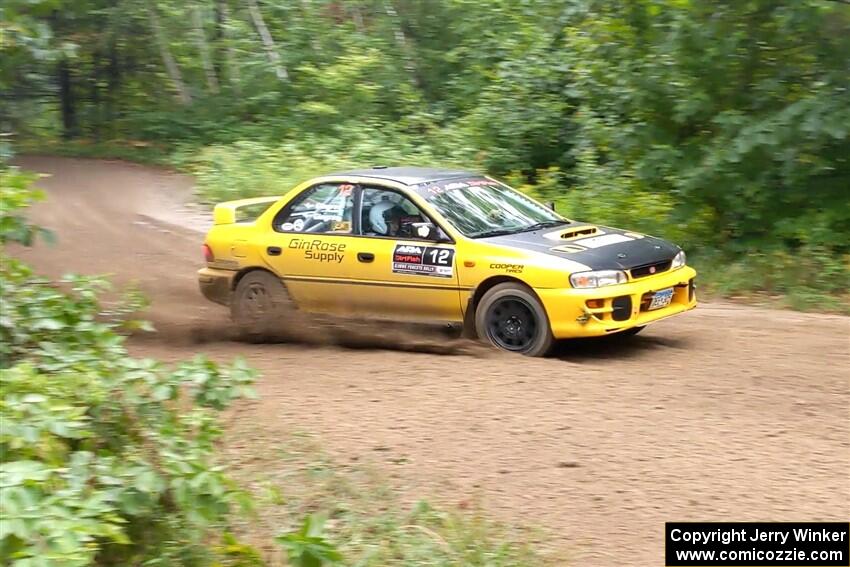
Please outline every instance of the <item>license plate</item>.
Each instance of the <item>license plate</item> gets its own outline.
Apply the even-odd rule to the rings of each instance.
[[[666,307],[671,303],[674,292],[674,288],[669,288],[655,292],[653,296],[648,309],[650,310],[654,310]]]

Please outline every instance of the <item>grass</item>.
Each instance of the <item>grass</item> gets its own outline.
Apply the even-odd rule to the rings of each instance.
[[[365,567],[392,566],[479,566],[498,567],[563,565],[564,554],[553,550],[542,551],[547,545],[545,535],[534,529],[509,527],[487,518],[477,504],[464,508],[441,509],[421,500],[407,506],[378,469],[366,464],[342,464],[336,461],[308,434],[296,434],[285,440],[262,440],[263,430],[246,431],[238,425],[231,438],[240,440],[238,447],[231,447],[227,452],[232,478],[252,492],[256,503],[255,520],[233,527],[240,540],[256,545],[259,553],[268,564],[283,563],[282,550],[259,542],[269,542],[277,534],[298,530],[306,515],[315,514],[326,516],[325,536],[339,548],[345,564]]]
[[[723,298],[755,305],[800,311],[850,315],[850,289],[846,284],[845,273],[850,273],[850,267],[840,266],[841,260],[818,256],[801,251],[799,259],[785,255],[766,255],[752,254],[741,260],[726,262],[697,254],[689,256],[689,263],[697,269],[699,292],[701,298]]]

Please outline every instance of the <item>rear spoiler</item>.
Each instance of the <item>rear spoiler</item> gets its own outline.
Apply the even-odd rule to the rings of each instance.
[[[213,213],[214,225],[231,224],[238,222],[251,222],[261,215],[270,206],[281,199],[278,195],[273,197],[261,197],[229,201],[215,205]],[[236,213],[241,209],[250,207],[250,209]]]

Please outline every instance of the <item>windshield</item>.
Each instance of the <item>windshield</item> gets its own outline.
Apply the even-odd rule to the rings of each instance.
[[[420,192],[436,210],[464,235],[475,238],[520,232],[564,224],[570,222],[553,211],[512,189],[495,181],[481,178],[440,182],[421,188]]]

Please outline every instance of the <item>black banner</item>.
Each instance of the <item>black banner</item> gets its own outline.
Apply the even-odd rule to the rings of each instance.
[[[741,567],[808,566],[841,567],[850,566],[850,524],[837,522],[714,522],[710,523],[688,522],[667,522],[665,526],[665,566],[670,567],[730,566]]]

